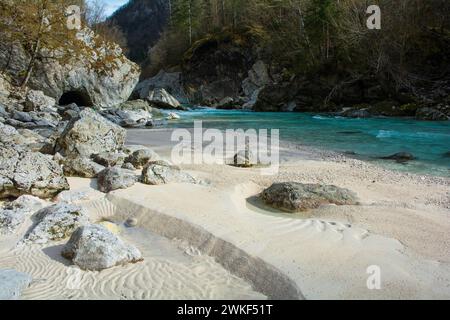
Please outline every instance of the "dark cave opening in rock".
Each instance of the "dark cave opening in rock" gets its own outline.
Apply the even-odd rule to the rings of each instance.
[[[93,106],[93,104],[89,94],[83,91],[68,91],[63,94],[59,100],[59,105],[63,106],[68,105],[74,103],[78,105],[79,106],[89,107]]]

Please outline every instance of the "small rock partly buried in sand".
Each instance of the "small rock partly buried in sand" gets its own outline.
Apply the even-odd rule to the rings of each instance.
[[[122,240],[102,226],[98,225],[89,225],[76,230],[69,241],[63,249],[62,255],[73,262],[77,266],[84,270],[98,271],[120,265],[131,263],[135,263],[143,260],[142,255],[138,249],[133,246],[126,244]]]
[[[25,237],[25,241],[43,244],[52,241],[62,240],[71,236],[74,230],[81,226],[85,225],[89,223],[88,213],[82,208],[78,206],[64,203],[60,203],[43,209],[37,212],[33,218],[35,223],[30,232]]]
[[[138,223],[138,220],[135,218],[130,218],[126,220],[125,225],[128,227],[136,227]]]
[[[32,281],[32,277],[30,275],[10,269],[2,269],[0,272],[0,300],[16,300],[20,298],[22,291],[28,287]]]
[[[241,150],[234,156],[233,161],[233,165],[237,167],[248,168],[252,167],[256,165],[257,165],[257,159],[254,155],[250,150]]]
[[[120,189],[126,189],[132,186],[137,182],[137,178],[133,171],[128,170],[115,167],[111,168],[107,168],[98,174],[98,184],[99,190],[105,193]]]
[[[195,179],[187,173],[182,172],[179,168],[168,163],[164,161],[157,161],[153,162],[149,162],[144,168],[142,172],[141,181],[142,183],[152,185],[159,185],[173,183],[196,183]]]
[[[290,212],[299,212],[317,208],[322,205],[326,204],[347,205],[354,205],[358,204],[357,197],[355,193],[347,189],[340,188],[332,185],[306,184],[291,182],[286,183],[277,183],[262,192],[261,196],[262,200],[267,204],[275,208]]]

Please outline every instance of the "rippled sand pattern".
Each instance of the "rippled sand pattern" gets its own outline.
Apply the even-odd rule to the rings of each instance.
[[[154,235],[145,235],[143,230],[135,233],[126,232],[123,236],[127,241],[141,237],[136,244],[145,256],[145,261],[137,264],[117,267],[100,272],[82,271],[70,265],[68,261],[60,256],[62,245],[45,248],[38,246],[16,249],[7,254],[3,254],[0,260],[0,268],[14,268],[19,271],[29,273],[33,278],[33,283],[23,294],[22,299],[163,299],[266,299],[263,295],[254,291],[246,282],[232,275],[218,264],[211,257],[199,255],[191,248],[187,248],[185,253],[182,249],[178,248],[176,243]],[[154,239],[154,243],[143,243],[150,239]]]

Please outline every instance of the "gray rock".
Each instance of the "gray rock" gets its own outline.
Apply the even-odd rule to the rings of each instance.
[[[32,281],[32,277],[30,275],[10,269],[0,269],[0,300],[18,300],[25,289],[28,288]]]
[[[256,157],[254,155],[250,150],[241,150],[234,156],[233,161],[233,165],[237,167],[247,168],[255,166],[258,162]]]
[[[23,112],[15,110],[14,110],[11,115],[12,118],[18,121],[23,122],[31,122],[33,121],[33,117],[27,112]]]
[[[42,111],[55,109],[56,101],[55,99],[47,96],[41,91],[35,90],[29,90],[26,95],[25,104],[25,111]]]
[[[135,218],[130,218],[126,220],[125,225],[128,227],[136,227],[138,224],[138,220]]]
[[[142,183],[152,185],[159,185],[173,183],[196,183],[196,181],[193,177],[186,173],[182,172],[179,168],[168,163],[164,161],[154,161],[148,163],[144,168],[142,172],[141,181]]]
[[[104,153],[97,154],[93,156],[92,157],[93,161],[105,167],[109,167],[120,166],[124,163],[125,159],[128,155],[122,152],[102,152]]]
[[[36,197],[29,195],[24,195],[11,202],[4,204],[4,208],[11,210],[19,210],[25,213],[26,214],[32,214],[43,208],[48,206],[48,202],[45,201],[37,197]]]
[[[62,256],[70,260],[79,267],[84,270],[99,271],[110,268],[115,266],[124,265],[128,263],[136,263],[143,260],[141,252],[136,248],[123,242],[122,240],[104,227],[99,225],[90,225],[79,228],[75,231],[69,241],[63,249]]]
[[[367,110],[369,109],[350,109],[342,112],[338,115],[345,117],[352,118],[368,118],[372,117],[371,113]]]
[[[87,158],[81,157],[77,157],[75,158],[65,158],[62,163],[63,163],[63,169],[66,176],[78,177],[91,178],[95,178],[103,169],[104,171],[104,166],[101,165]]]
[[[416,117],[416,119],[420,120],[437,121],[445,121],[450,120],[450,117],[448,116],[444,113],[439,110],[433,108],[425,107],[417,110]]]
[[[107,168],[98,174],[98,184],[99,190],[105,193],[120,189],[124,189],[128,188],[132,186],[137,182],[137,178],[133,171],[125,170],[127,169],[122,169],[115,167],[111,168]]]
[[[155,161],[159,160],[159,156],[152,150],[148,148],[143,148],[145,149],[140,149],[133,152],[125,161],[131,163],[135,168],[139,169],[146,165],[147,163],[151,161]]]
[[[0,234],[6,234],[14,232],[25,220],[25,215],[22,211],[18,210],[0,210]]]
[[[124,145],[126,135],[126,131],[122,128],[109,121],[96,112],[90,109],[84,109],[77,118],[70,121],[59,140],[57,146],[65,156],[79,157],[79,156],[88,158],[95,154],[114,151],[121,149]]]
[[[167,92],[165,89],[161,88],[156,88],[154,89],[149,91],[148,95],[145,98],[148,102],[154,105],[163,109],[183,109],[179,101]]]
[[[152,120],[152,116],[148,111],[142,110],[133,111],[131,110],[116,110],[115,115],[121,119],[119,124],[123,127],[131,128],[138,127],[142,127],[146,126],[147,122],[151,120]]]
[[[237,106],[237,102],[232,98],[230,97],[226,97],[212,107],[219,109],[236,109]]]
[[[63,203],[59,203],[43,209],[36,213],[33,218],[35,222],[29,233],[25,237],[25,242],[29,242],[45,244],[50,241],[57,241],[65,239],[71,236],[76,229],[89,223],[88,213],[81,207],[74,205]]]
[[[64,191],[59,194],[54,201],[59,202],[73,204],[79,201],[86,200],[90,199],[89,198],[89,190],[78,190],[74,191],[70,190],[68,191]]]
[[[180,72],[168,73],[162,70],[156,75],[156,76],[145,80],[141,82],[136,86],[135,90],[135,94],[142,99],[146,99],[149,95],[150,91],[156,88],[163,88],[166,90],[181,103],[189,103],[189,100],[184,90],[183,86]]]
[[[167,120],[163,119],[153,119],[149,121],[148,121],[146,125],[148,127],[156,128],[157,127],[163,127],[167,125],[168,124]]]
[[[133,100],[127,101],[115,107],[117,108],[115,109],[122,110],[138,111],[141,110],[151,112],[153,108],[151,107],[147,101],[140,99],[136,99],[138,100]]]
[[[3,209],[0,209],[0,233],[9,233],[13,232],[24,222],[27,215],[30,215],[47,206],[47,202],[35,197],[27,195],[24,195],[15,200],[15,201],[4,204]]]
[[[135,171],[136,169],[133,165],[132,163],[126,162],[128,163],[124,163],[122,166],[123,169],[132,170],[130,171]]]
[[[25,194],[33,195],[42,198],[48,198],[53,197],[63,190],[69,190],[69,185],[64,175],[61,167],[49,157],[37,152],[31,152],[15,145],[10,144],[0,143],[0,198],[14,197],[18,197]]]
[[[410,161],[415,159],[414,155],[410,154],[412,153],[404,152],[400,152],[386,157],[382,157],[381,159],[390,160],[394,160],[398,162],[405,162]]]
[[[6,76],[8,75],[3,74],[3,72],[0,72],[0,96],[8,97],[9,96],[12,89],[12,87],[10,83],[10,79]]]
[[[262,60],[258,60],[252,67],[248,73],[248,77],[243,82],[242,87],[244,92],[246,96],[251,97],[254,95],[255,91],[259,90],[263,87],[271,82],[267,66]]]
[[[262,192],[261,197],[266,204],[278,209],[289,212],[299,212],[317,208],[322,205],[326,204],[347,205],[354,205],[358,204],[357,198],[356,194],[349,190],[330,185],[308,184],[289,182],[287,183],[277,183]]]

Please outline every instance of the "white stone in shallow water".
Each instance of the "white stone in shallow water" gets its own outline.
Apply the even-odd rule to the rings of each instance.
[[[32,281],[32,277],[30,275],[13,270],[9,269],[0,270],[0,300],[16,300],[20,298],[22,291],[28,287]]]

